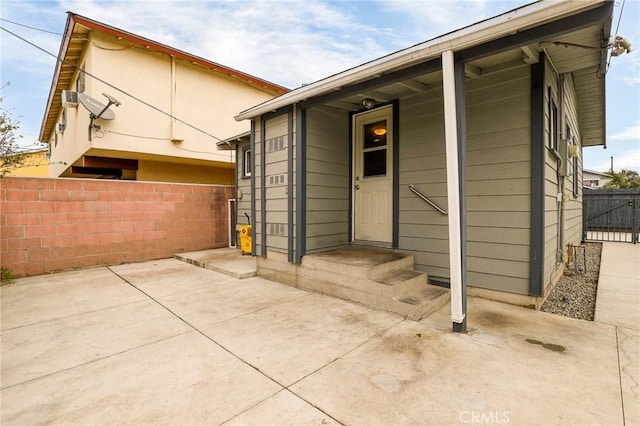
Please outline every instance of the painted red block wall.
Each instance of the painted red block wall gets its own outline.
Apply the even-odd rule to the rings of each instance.
[[[110,265],[171,257],[174,253],[224,247],[228,245],[228,199],[234,198],[234,188],[230,186],[179,184],[108,180],[4,177],[0,181],[0,265],[11,270],[13,277],[31,276],[66,269],[102,265]]]

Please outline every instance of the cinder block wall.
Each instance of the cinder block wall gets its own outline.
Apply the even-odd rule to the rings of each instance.
[[[6,177],[1,179],[0,234],[0,263],[3,268],[10,268],[14,277],[31,276],[59,270],[100,265],[110,265],[169,257],[178,252],[224,247],[228,245],[227,200],[234,197],[234,189],[230,186],[155,183],[149,182]]]

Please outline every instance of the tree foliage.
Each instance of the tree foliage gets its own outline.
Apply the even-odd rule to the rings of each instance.
[[[22,136],[15,133],[19,128],[19,122],[13,118],[11,111],[6,110],[3,106],[4,96],[0,96],[0,177],[3,177],[11,173],[11,170],[24,166],[28,154],[21,152],[17,142]],[[9,85],[9,82],[0,88],[3,89]]]
[[[637,171],[625,169],[621,169],[618,173],[613,170],[611,170],[607,173],[611,176],[611,180],[606,184],[603,187],[607,189],[619,189],[640,188],[640,177]]]

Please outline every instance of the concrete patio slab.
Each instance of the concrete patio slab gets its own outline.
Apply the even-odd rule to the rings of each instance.
[[[200,334],[194,331],[83,365],[33,381],[2,389],[2,425],[53,424],[79,425],[128,424],[132,425],[153,424],[191,425],[202,424],[221,424],[280,391],[281,387]]]
[[[344,424],[361,424],[363,418],[370,424],[460,424],[483,418],[485,423],[538,424],[622,424],[615,330],[609,326],[562,318],[518,307],[480,299],[469,299],[469,322],[473,325],[468,335],[445,332],[450,326],[449,306],[419,323],[406,321],[314,374],[291,386],[292,391]]]
[[[332,297],[318,294],[309,295],[256,312],[219,323],[210,328],[202,329],[204,333],[244,360],[286,387],[321,368],[402,321],[398,316],[347,303]]]
[[[169,260],[107,268],[96,268],[23,279],[2,288],[2,394],[0,400],[0,424],[140,425],[145,424],[365,424],[370,425],[502,423],[517,424],[638,424],[638,362],[639,330],[614,325],[575,320],[482,299],[468,298],[469,333],[452,334],[449,306],[418,322],[255,277],[239,281],[195,266]],[[145,294],[124,280],[145,289]]]
[[[250,279],[217,282],[211,288],[201,291],[158,297],[157,300],[178,316],[186,321],[192,326],[201,330],[216,323],[264,309],[272,305],[286,302],[307,295],[307,292],[284,285],[259,278],[248,278]]]
[[[626,243],[618,243],[604,242],[602,247],[601,264],[599,276],[594,321],[640,330],[640,244],[634,245]]]
[[[174,257],[182,261],[227,275],[234,278],[241,279],[256,276],[257,266],[256,258],[251,256],[243,256],[241,250],[237,248],[222,248],[175,254]]]
[[[253,407],[224,424],[243,426],[253,425],[257,426],[272,425],[337,425],[339,424],[324,413],[298,397],[286,390],[282,390],[274,396]]]
[[[638,330],[640,330],[640,290],[638,287],[640,280],[623,277],[600,275],[603,284],[598,286],[594,321],[623,327]]]
[[[638,330],[626,329],[621,327],[617,327],[617,332],[619,352],[620,375],[624,410],[625,425],[640,425],[640,334]]]
[[[110,267],[111,270],[147,294],[152,297],[158,297],[177,294],[181,294],[209,289],[220,283],[234,281],[231,277],[210,270],[196,269],[191,265],[176,259],[163,259],[159,260],[114,266]]]
[[[633,244],[621,242],[603,242],[601,257],[601,272],[612,275],[634,278],[640,277],[640,244]]]
[[[10,329],[49,320],[58,319],[77,314],[124,304],[147,300],[146,296],[116,276],[106,268],[91,268],[91,269],[71,271],[16,280],[16,284],[0,287],[0,294],[2,301],[2,310],[1,314],[2,330]]]
[[[189,331],[190,327],[153,301],[146,300],[141,302],[137,302],[75,315],[61,319],[34,324],[3,331],[1,376],[3,388],[83,364]],[[26,309],[39,309],[38,305],[29,305]]]

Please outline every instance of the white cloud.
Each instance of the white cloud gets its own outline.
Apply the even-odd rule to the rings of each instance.
[[[427,0],[384,0],[385,8],[390,11],[402,13],[408,22],[412,22],[412,26],[404,29],[415,32],[420,42],[472,24],[510,10],[529,2],[522,1],[461,0],[453,1]]]
[[[158,2],[151,8],[147,2],[117,2],[103,3],[95,1],[68,0],[63,2],[64,7],[82,15],[186,51],[274,82],[291,87],[310,82],[388,53],[388,48],[373,40],[382,39],[383,30],[360,23],[341,2],[271,1],[247,1],[240,3],[233,1],[201,2],[168,1]]]
[[[604,150],[601,148],[595,147],[589,148],[585,150],[584,167],[585,169],[597,171],[608,171],[611,167],[611,157],[613,157],[614,170],[627,169],[632,169],[640,172],[640,146],[636,146],[628,148],[618,148]]]
[[[612,135],[608,136],[608,140],[637,140],[640,144],[640,120],[634,125],[630,126]]]

